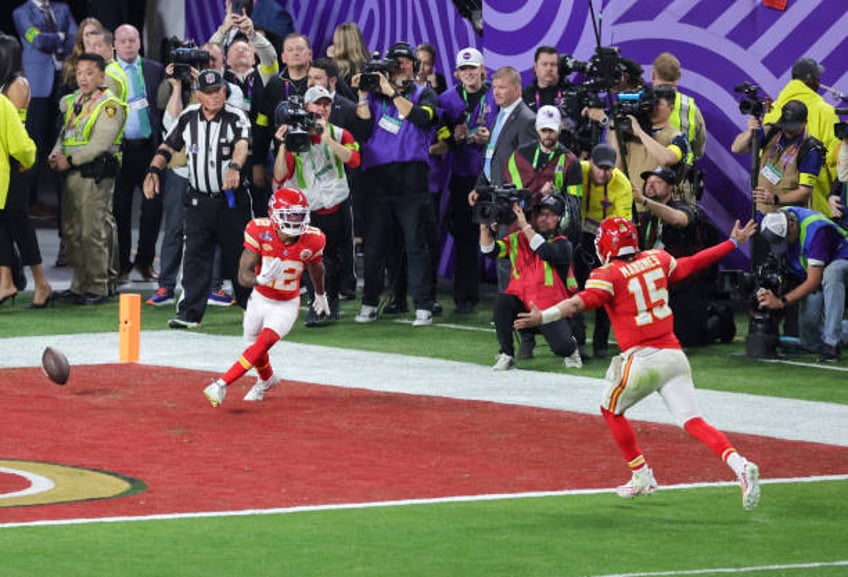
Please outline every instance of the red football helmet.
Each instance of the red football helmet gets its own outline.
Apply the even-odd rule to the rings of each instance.
[[[310,213],[307,199],[300,190],[293,188],[281,188],[273,193],[269,201],[269,216],[277,229],[288,236],[298,236],[302,234],[310,221]]]
[[[621,217],[609,217],[602,222],[596,232],[595,243],[596,252],[601,262],[605,264],[614,258],[638,253],[638,235],[635,225],[628,219]]]

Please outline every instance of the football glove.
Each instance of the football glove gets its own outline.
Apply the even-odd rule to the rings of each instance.
[[[285,263],[279,258],[274,257],[272,258],[263,258],[260,272],[256,277],[257,284],[266,285],[270,285],[276,280],[282,278],[285,268]]]
[[[330,309],[328,301],[326,294],[322,293],[315,293],[314,298],[312,305],[313,310],[320,315],[330,315]]]

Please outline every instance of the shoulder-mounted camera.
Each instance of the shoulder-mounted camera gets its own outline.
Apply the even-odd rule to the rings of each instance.
[[[323,128],[317,121],[320,117],[317,113],[310,112],[305,109],[302,96],[293,95],[280,103],[275,110],[274,119],[277,128],[284,124],[289,126],[285,136],[284,142],[287,150],[293,153],[302,153],[308,151],[311,145],[311,135],[319,135],[323,132]]]
[[[485,186],[477,188],[478,198],[472,209],[472,221],[477,224],[483,224],[490,225],[495,224],[508,225],[513,223],[517,218],[512,208],[515,203],[519,204],[525,212],[529,212],[532,193],[526,189],[518,189],[513,185],[504,185],[499,187]]]

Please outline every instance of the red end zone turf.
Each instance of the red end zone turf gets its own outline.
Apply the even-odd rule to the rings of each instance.
[[[211,409],[201,391],[214,375],[195,371],[124,364],[74,367],[73,379],[64,389],[50,384],[38,368],[0,370],[0,406],[4,407],[0,435],[0,460],[40,461],[111,472],[143,481],[147,490],[119,498],[23,507],[0,507],[1,522],[252,509],[500,493],[612,487],[628,479],[628,471],[599,416],[524,407],[285,382],[258,405],[240,400],[255,379],[246,377],[231,386],[223,408]],[[730,471],[706,449],[675,427],[636,422],[634,428],[661,484],[733,480]],[[848,448],[733,434],[729,438],[747,455],[759,463],[765,478],[848,473]],[[0,478],[0,492],[20,491],[20,481]]]

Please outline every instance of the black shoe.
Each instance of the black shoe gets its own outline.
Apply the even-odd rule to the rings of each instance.
[[[443,307],[442,306],[439,302],[435,301],[434,300],[433,306],[432,304],[431,311],[432,315],[436,316],[441,315],[443,311]]]
[[[99,295],[92,293],[86,293],[83,295],[78,295],[75,301],[76,304],[85,306],[105,304],[109,301],[109,297],[104,295]]]
[[[605,348],[597,348],[594,350],[594,354],[593,358],[598,359],[606,359],[608,355],[608,350]]]
[[[61,301],[75,302],[79,298],[83,296],[74,292],[69,289],[64,290],[56,291],[55,290],[53,299]]]
[[[454,310],[454,314],[461,315],[469,314],[473,314],[475,310],[475,304],[471,302],[461,302],[456,305]]]
[[[592,357],[587,350],[585,346],[586,345],[578,345],[578,348],[580,356],[582,361],[585,362],[591,359]]]
[[[532,359],[536,343],[534,335],[531,333],[528,334],[521,331],[521,339],[517,355],[517,360],[523,360]]]
[[[406,302],[400,302],[393,300],[387,303],[382,312],[387,315],[407,314],[409,311],[408,306]]]
[[[819,353],[818,362],[836,362],[840,360],[840,351],[837,346],[823,345]]]
[[[308,313],[303,324],[307,327],[314,327],[319,325],[320,319],[318,313],[310,306]]]

